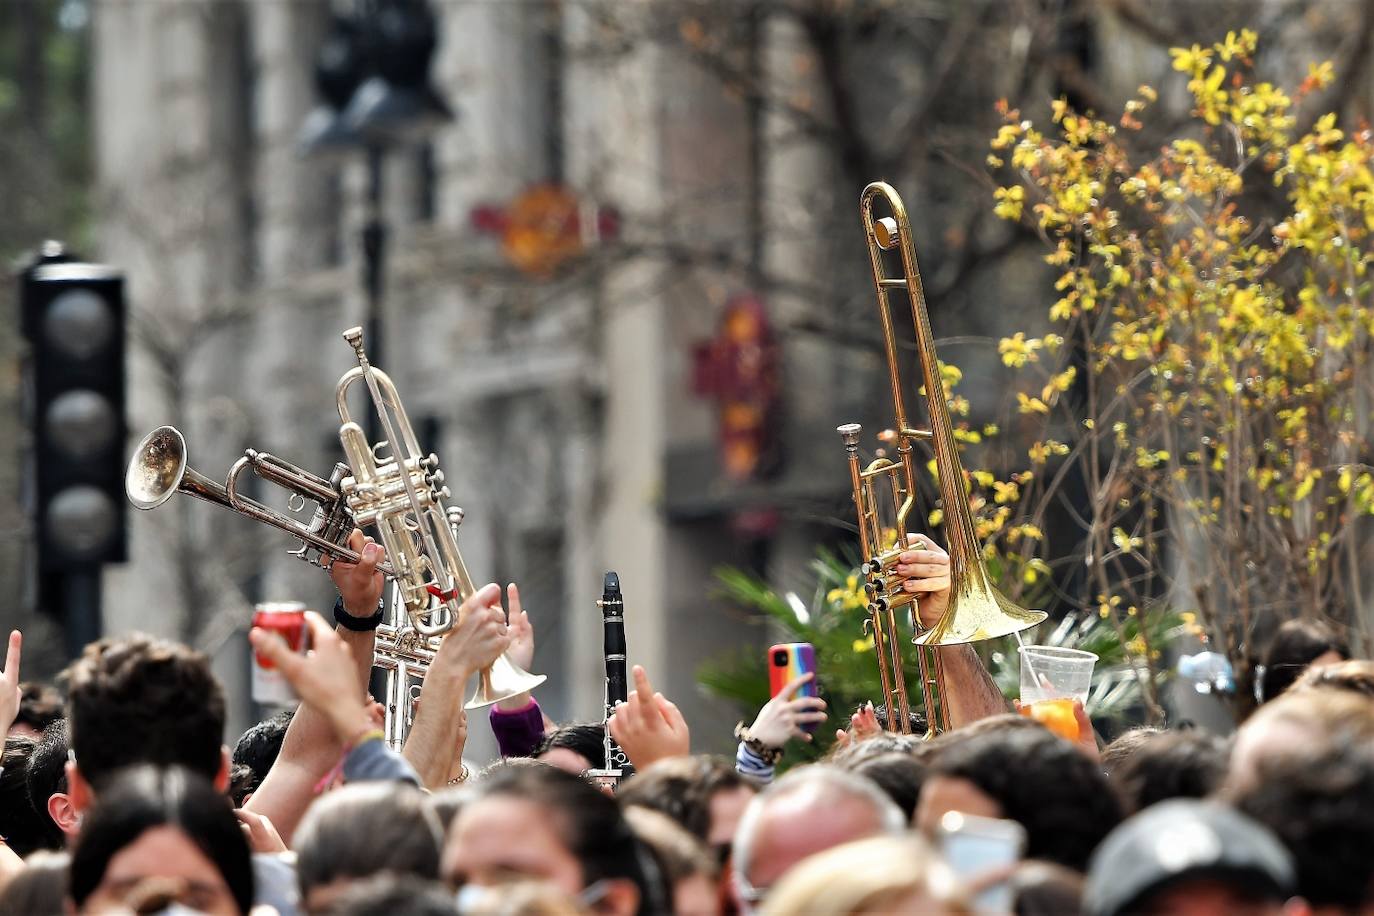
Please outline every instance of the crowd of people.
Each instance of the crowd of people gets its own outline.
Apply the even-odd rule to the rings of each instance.
[[[822,699],[798,695],[807,674],[774,697],[739,736],[735,759],[692,753],[695,737],[678,708],[636,667],[633,690],[607,723],[555,725],[528,694],[503,700],[488,715],[503,757],[483,767],[465,760],[464,684],[504,652],[527,667],[534,650],[533,628],[515,589],[487,585],[468,599],[426,674],[412,728],[399,752],[388,745],[367,686],[381,584],[379,547],[353,535],[362,562],[331,570],[340,594],[333,625],[309,612],[310,652],[293,652],[276,636],[254,629],[249,641],[293,685],[300,706],[251,727],[231,749],[224,746],[225,696],[204,655],[183,645],[137,634],[106,638],[86,647],[55,687],[20,683],[21,637],[13,633],[0,683],[0,721],[8,732],[0,775],[0,913],[417,914],[807,914],[1015,912],[1019,914],[1374,913],[1374,663],[1349,660],[1349,648],[1309,622],[1286,625],[1265,667],[1260,707],[1228,740],[1196,730],[1136,729],[1103,745],[1079,705],[1080,740],[1069,741],[1009,709],[971,649],[943,647],[953,729],[930,740],[889,730],[881,708],[842,712],[834,748],[822,762],[784,768],[788,749],[835,716]],[[925,620],[938,617],[948,600],[948,558],[923,541],[901,559]],[[966,824],[1004,825],[986,835],[1019,837],[1012,855],[998,862],[953,854],[947,840]],[[611,789],[588,774],[601,766],[606,727],[634,763],[635,773]]]

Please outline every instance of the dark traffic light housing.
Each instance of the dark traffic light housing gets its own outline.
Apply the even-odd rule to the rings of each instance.
[[[125,290],[123,273],[107,266],[69,261],[50,256],[42,258],[22,275],[22,322],[30,346],[29,373],[33,512],[40,576],[95,571],[101,564],[127,560],[126,503],[123,493],[125,426]]]

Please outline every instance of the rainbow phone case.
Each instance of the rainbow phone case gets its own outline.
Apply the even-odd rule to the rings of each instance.
[[[814,647],[809,643],[775,644],[769,648],[768,655],[770,678],[770,696],[776,696],[793,680],[807,673],[817,673]],[[803,684],[796,694],[797,697],[813,697],[818,695],[818,681],[814,676],[811,681]],[[815,731],[815,723],[803,727],[807,732]]]

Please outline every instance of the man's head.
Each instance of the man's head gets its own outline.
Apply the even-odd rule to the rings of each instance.
[[[1229,789],[1239,791],[1255,783],[1261,763],[1272,758],[1316,749],[1344,742],[1374,742],[1374,701],[1352,691],[1327,688],[1314,688],[1290,692],[1261,708],[1244,723],[1234,738],[1226,781]]]
[[[931,834],[947,812],[954,811],[981,816],[1016,820],[1027,830],[1026,857],[1049,860],[1081,871],[1093,849],[1121,818],[1120,804],[1102,772],[1078,748],[1041,727],[993,730],[942,747],[930,766],[918,803],[917,824]]]
[[[247,792],[251,793],[260,784],[279,754],[286,731],[295,714],[295,709],[281,712],[249,728],[238,740],[232,754],[232,764],[245,766],[251,772],[246,780],[248,785]]]
[[[139,634],[115,639],[103,639],[87,646],[82,655],[67,670],[69,727],[76,765],[68,771],[69,789],[78,810],[88,805],[91,791],[98,791],[120,768],[141,763],[184,767],[225,789],[228,766],[222,744],[225,719],[225,697],[205,655],[180,644]]]
[[[851,841],[884,834],[903,833],[908,823],[900,809],[875,785],[865,778],[825,765],[811,765],[794,770],[756,796],[741,819],[733,844],[735,889],[743,910],[758,904],[766,892],[797,862],[817,853]]]
[[[1240,811],[1272,830],[1293,856],[1297,873],[1297,891],[1316,908],[1333,907],[1345,912],[1363,911],[1374,902],[1374,861],[1369,854],[1374,845],[1374,753],[1367,744],[1340,742],[1268,757],[1259,762],[1256,779],[1227,793],[1226,798]]]
[[[1110,833],[1091,859],[1084,895],[1084,910],[1091,916],[1119,916],[1123,914],[1279,913],[1295,887],[1292,860],[1280,842],[1262,825],[1218,803],[1183,799],[1160,803],[1131,818]]]
[[[327,909],[332,901],[356,881],[386,871],[433,880],[438,877],[443,830],[436,817],[425,807],[423,794],[409,785],[372,782],[347,786],[327,794],[311,806],[296,833],[297,873],[303,906],[312,913]]]
[[[1226,775],[1230,744],[1224,739],[1202,730],[1165,732],[1154,735],[1140,745],[1131,756],[1110,772],[1110,781],[1120,794],[1126,813],[1134,813],[1161,801],[1173,798],[1205,798],[1219,787]]]
[[[29,802],[35,813],[45,819],[50,827],[45,844],[45,848],[60,849],[66,843],[74,839],[79,830],[80,820],[68,797],[66,773],[69,746],[67,720],[63,718],[55,721],[48,726],[30,756],[25,776]]]
[[[23,857],[44,846],[48,825],[46,815],[40,817],[28,803],[25,769],[35,746],[35,740],[27,735],[11,734],[5,740],[0,775],[0,834],[14,851]]]
[[[1317,688],[1346,690],[1370,698],[1374,698],[1374,661],[1362,659],[1353,659],[1331,664],[1309,666],[1292,686],[1289,691],[1296,692]]]

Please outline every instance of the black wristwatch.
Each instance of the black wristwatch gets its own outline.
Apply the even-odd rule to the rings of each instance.
[[[336,623],[346,629],[356,632],[368,632],[375,631],[382,622],[384,615],[384,603],[379,600],[378,607],[374,615],[364,618],[352,616],[345,611],[343,597],[339,596],[334,604],[333,613]]]

